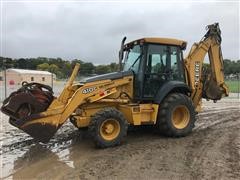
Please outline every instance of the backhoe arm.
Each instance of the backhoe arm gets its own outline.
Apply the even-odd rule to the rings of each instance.
[[[200,108],[202,98],[213,100],[215,101],[220,99],[225,96],[228,96],[228,88],[224,82],[223,61],[222,53],[221,48],[221,32],[218,23],[207,26],[208,31],[200,42],[193,45],[188,55],[184,60],[185,66],[185,72],[187,79],[188,86],[192,89],[192,93],[191,97],[195,106],[199,112]],[[206,55],[208,53],[210,63],[210,67],[206,69],[203,69],[203,62]]]

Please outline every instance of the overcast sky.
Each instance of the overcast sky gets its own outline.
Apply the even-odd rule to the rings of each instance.
[[[144,2],[140,3],[102,2],[98,3],[94,2],[86,3],[80,2],[53,2],[49,3],[43,2],[10,2],[3,1],[1,9],[2,28],[1,47],[2,49],[1,56],[14,58],[27,57],[58,57],[69,60],[76,59],[93,62],[95,64],[106,64],[112,62],[117,62],[120,43],[123,36],[127,36],[127,42],[142,37],[166,37],[182,39],[188,42],[187,53],[193,42],[199,42],[205,32],[205,26],[215,22],[219,22],[221,27],[223,40],[222,44],[223,56],[232,60],[240,59],[239,54],[239,2],[223,3],[225,2],[206,2],[202,3],[198,2],[190,3],[185,1],[180,3],[175,1],[172,4],[170,0],[164,3],[148,3]]]

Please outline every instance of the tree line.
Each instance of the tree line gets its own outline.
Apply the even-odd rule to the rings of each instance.
[[[60,59],[62,58],[48,58],[44,57],[32,58],[26,58],[14,59],[10,58],[0,57],[0,69],[9,68],[27,69],[34,70],[42,70],[51,72],[57,75],[58,78],[60,79],[69,77],[74,66],[76,62],[80,63],[81,67],[80,68],[80,75],[85,76],[87,76],[95,74],[103,74],[117,71],[118,69],[118,64],[116,63],[112,63],[105,65],[94,65],[93,63],[89,62],[85,62],[81,60],[75,59],[71,61]],[[225,75],[236,74],[240,73],[240,60],[234,61],[228,59],[224,59],[223,64],[224,62],[224,71]]]
[[[225,75],[236,74],[240,74],[240,60],[234,61],[228,60],[230,59],[226,59],[223,61],[224,65],[224,71]]]
[[[61,59],[62,58],[48,58],[44,57],[32,58],[26,58],[14,59],[10,58],[0,57],[0,69],[9,68],[25,69],[36,70],[42,70],[51,72],[57,75],[57,78],[61,79],[66,78],[68,78],[71,74],[73,68],[76,63],[80,63],[80,70],[79,74],[83,76],[87,76],[95,74],[102,74],[107,73],[114,72],[118,70],[118,64],[114,63],[111,63],[107,65],[94,65],[93,63],[89,62],[85,62],[81,60],[75,59],[70,61]]]

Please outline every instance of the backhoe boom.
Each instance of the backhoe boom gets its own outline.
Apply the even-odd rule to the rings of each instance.
[[[198,43],[194,43],[189,53],[185,59],[184,64],[185,62],[185,72],[187,79],[187,83],[191,89],[192,93],[191,97],[195,106],[199,111],[201,103],[201,99],[204,98],[216,101],[216,100],[220,100],[223,96],[228,96],[228,89],[224,82],[223,61],[222,53],[221,48],[221,32],[217,23],[207,26],[208,30],[203,39]],[[206,69],[203,68],[203,64],[206,54],[208,54],[210,65],[210,67]]]

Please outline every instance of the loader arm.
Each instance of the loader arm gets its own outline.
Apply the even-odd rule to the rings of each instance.
[[[185,67],[186,80],[188,84],[192,91],[191,97],[197,111],[200,111],[201,103],[202,98],[208,99],[216,101],[229,94],[229,90],[224,81],[223,60],[221,48],[221,32],[218,23],[217,23],[207,26],[208,31],[200,42],[193,44],[192,48],[187,56],[184,61]],[[206,54],[208,54],[210,65],[209,69],[203,69],[203,64]]]
[[[62,92],[58,98],[55,98],[46,110],[46,111],[35,114],[32,114],[24,118],[15,120],[10,119],[10,123],[15,126],[21,129],[33,137],[37,140],[44,143],[48,142],[51,138],[56,132],[68,119],[71,114],[73,114],[76,108],[86,103],[90,103],[100,101],[105,98],[117,92],[117,87],[130,83],[133,79],[127,77],[113,81],[111,80],[105,80],[87,83],[85,84],[73,84],[74,80],[76,77],[80,67],[77,63],[69,80],[65,86]],[[123,99],[120,103],[128,103],[127,99]],[[111,100],[110,98],[105,100]]]

